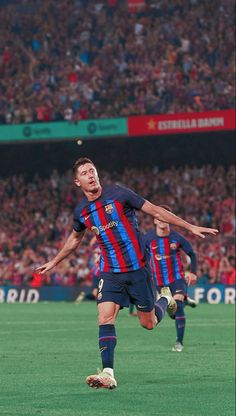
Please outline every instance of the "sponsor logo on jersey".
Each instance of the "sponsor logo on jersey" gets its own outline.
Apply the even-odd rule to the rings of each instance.
[[[111,228],[118,226],[118,221],[112,221],[104,225],[100,225],[99,227],[93,226],[91,227],[91,231],[92,231],[97,235],[98,235],[103,231],[105,231]]]
[[[163,255],[162,257],[162,255],[158,253],[154,255],[156,256],[155,257],[157,261],[159,261],[163,259],[167,259],[171,257],[172,256],[166,255],[167,256]]]
[[[177,248],[177,244],[175,243],[171,243],[170,246],[171,249],[174,250]]]
[[[111,214],[113,212],[113,208],[114,209],[112,204],[109,204],[105,206],[105,212],[109,214]]]

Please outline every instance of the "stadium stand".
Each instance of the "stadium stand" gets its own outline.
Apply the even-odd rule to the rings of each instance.
[[[0,97],[0,124],[22,123],[102,118],[134,115],[185,112],[234,108],[234,0],[223,1],[193,0],[146,1],[147,8],[138,14],[128,13],[127,2],[122,0],[101,0],[47,1],[31,0],[5,1],[1,0],[0,5]]]

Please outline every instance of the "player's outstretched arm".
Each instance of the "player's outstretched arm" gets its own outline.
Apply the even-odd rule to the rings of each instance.
[[[153,204],[146,200],[141,209],[144,213],[148,214],[160,220],[186,229],[196,235],[202,238],[206,238],[204,234],[209,234],[216,235],[219,231],[216,229],[209,228],[197,226],[187,222],[179,217],[163,208]]]
[[[53,268],[59,263],[73,252],[79,245],[84,235],[85,231],[77,232],[74,229],[71,234],[70,234],[63,247],[53,259],[43,265],[36,268],[36,271],[42,274],[46,273],[47,272]]]

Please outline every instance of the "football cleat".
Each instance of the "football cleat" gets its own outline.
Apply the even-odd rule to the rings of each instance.
[[[172,347],[172,351],[175,352],[182,352],[184,347],[183,346],[180,342],[176,342],[174,346]]]
[[[169,287],[162,287],[160,292],[160,296],[163,297],[165,297],[167,300],[168,301],[167,312],[169,315],[169,316],[173,318],[175,315],[177,308],[177,304],[174,298],[173,298],[170,290]]]
[[[198,307],[197,306],[197,302],[193,299],[187,296],[185,301],[186,305],[191,307],[192,308]]]
[[[113,377],[108,373],[104,371],[100,372],[100,370],[98,370],[98,373],[94,375],[91,375],[86,378],[86,383],[92,388],[98,389],[100,388],[113,389],[117,387],[117,383],[114,377]]]

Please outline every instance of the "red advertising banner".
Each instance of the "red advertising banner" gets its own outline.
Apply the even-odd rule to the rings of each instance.
[[[145,0],[128,0],[128,11],[131,13],[136,13],[145,8]]]
[[[217,131],[230,130],[235,130],[235,112],[234,108],[229,110],[224,110],[204,112],[183,113],[175,114],[156,115],[144,116],[134,116],[128,118],[128,135],[131,136],[159,135],[195,132]]]

